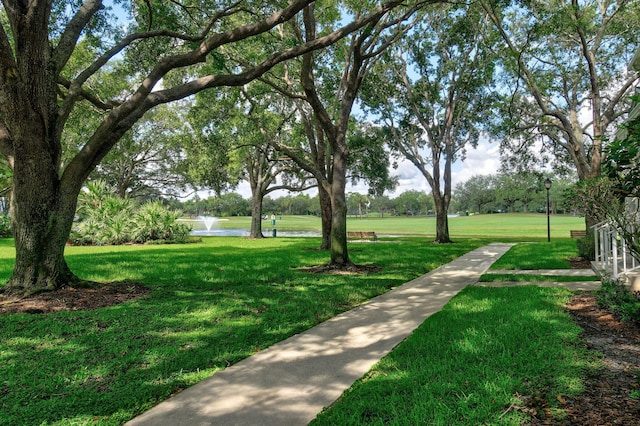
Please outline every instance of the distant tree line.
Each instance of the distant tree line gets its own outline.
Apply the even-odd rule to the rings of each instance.
[[[347,194],[347,208],[349,216],[393,216],[397,215],[422,216],[433,214],[434,207],[433,198],[423,191],[417,190],[408,190],[393,198],[384,195],[376,196],[352,192]],[[239,193],[231,192],[217,196],[212,196],[202,199],[198,197],[183,201],[174,198],[165,201],[171,208],[182,211],[184,215],[193,217],[200,216],[214,216],[218,217],[239,216],[251,216],[251,198],[243,198]],[[318,196],[311,196],[305,193],[300,193],[275,198],[265,197],[263,201],[263,211],[266,216],[273,214],[298,215],[313,215],[320,216],[321,212]]]
[[[569,213],[571,209],[566,199],[566,191],[575,183],[575,179],[567,177],[550,177],[536,172],[520,172],[516,173],[503,173],[487,175],[476,175],[464,182],[458,184],[453,192],[452,209],[457,212],[476,213],[521,212],[546,212],[546,190],[544,182],[548,177],[552,182],[549,194],[550,210],[552,214],[561,213]]]
[[[455,186],[449,213],[469,214],[467,213],[546,212],[546,191],[543,181],[550,176],[533,172],[521,172],[517,173],[500,173],[489,175],[476,175]],[[348,215],[352,217],[384,216],[423,216],[435,214],[434,198],[423,190],[406,190],[394,198],[384,195],[377,196],[352,192],[348,193],[346,198]],[[170,206],[188,216],[215,216],[219,217],[238,216],[250,216],[252,207],[250,198],[245,199],[239,193],[232,192],[204,198],[195,197],[183,202],[173,198],[167,202]],[[275,214],[298,215],[321,215],[318,195],[312,196],[305,193],[300,193],[275,198],[265,197],[263,201],[263,211],[265,215]],[[552,185],[549,192],[551,214],[570,213],[571,208],[566,200],[565,193],[575,181],[568,177],[551,176]]]

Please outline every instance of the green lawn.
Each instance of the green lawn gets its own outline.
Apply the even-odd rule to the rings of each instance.
[[[576,256],[577,245],[576,240],[565,239],[556,241],[550,244],[544,243],[525,243],[514,246],[491,266],[489,273],[482,276],[479,281],[484,282],[504,281],[517,282],[527,282],[542,281],[553,282],[600,281],[600,276],[573,276],[551,275],[519,274],[499,274],[491,273],[492,270],[521,270],[550,269],[570,269],[570,264],[568,259]]]
[[[429,244],[422,238],[402,238],[370,244],[351,244],[350,254],[356,263],[382,266],[381,273],[360,276],[308,274],[298,268],[326,263],[329,253],[316,251],[319,238],[272,238],[256,241],[230,237],[204,239],[202,244],[151,246],[97,247],[69,247],[66,254],[71,268],[82,278],[103,281],[137,281],[154,290],[147,298],[96,311],[0,315],[0,425],[72,425],[81,424],[118,425],[173,394],[258,351],[344,311],[491,241],[472,237],[451,245]],[[406,413],[390,423],[407,424],[418,418],[436,424],[475,424],[478,418],[490,423],[513,403],[515,393],[543,391],[569,395],[580,390],[580,376],[591,359],[578,348],[577,331],[560,306],[571,293],[561,290],[527,287],[516,289],[466,289],[440,313],[427,320],[410,345],[391,357],[401,357],[368,374],[362,385],[379,376],[379,396],[349,392],[354,401],[370,403],[357,414],[338,414],[338,422],[369,424],[379,422],[377,412]],[[538,248],[529,256],[542,259],[541,253],[552,252],[556,258],[564,256],[576,242],[567,239],[526,245]],[[12,240],[0,240],[0,282],[9,278],[14,257]],[[499,418],[510,424],[519,424],[520,410]],[[529,346],[513,346],[513,336],[528,336]],[[517,248],[503,258],[522,259]],[[415,407],[416,400],[431,401],[434,405]],[[422,384],[439,382],[440,390]],[[408,398],[407,392],[423,392]],[[419,410],[409,416],[409,408]],[[407,406],[399,405],[406,396]],[[535,355],[539,347],[544,355]]]
[[[546,214],[519,214],[495,214],[453,217],[449,219],[450,233],[452,238],[469,237],[511,237],[547,239],[547,229]],[[347,223],[348,231],[373,231],[381,235],[396,235],[435,236],[435,217],[403,217],[365,218],[349,217]],[[309,231],[320,232],[321,228],[320,218],[313,216],[288,216],[277,217],[276,228],[280,231]],[[570,229],[585,229],[584,218],[575,216],[553,215],[550,220],[551,239],[568,238]],[[219,228],[250,228],[250,217],[230,217],[216,223]],[[197,220],[190,221],[194,229],[204,229],[202,222]],[[265,233],[272,227],[269,219],[262,222]]]
[[[513,247],[503,256],[494,263],[490,269],[495,270],[511,270],[516,269],[520,270],[539,269],[570,269],[569,257],[577,257],[577,244],[576,240],[564,239],[553,240],[551,244],[546,243],[530,244],[519,244]]]
[[[545,401],[556,421],[564,416],[559,406],[559,398],[569,398],[583,390],[582,377],[588,369],[598,367],[598,360],[581,344],[580,329],[561,308],[571,293],[565,289],[530,287],[503,288],[467,287],[447,304],[443,309],[426,320],[412,335],[378,363],[367,375],[355,384],[329,409],[320,414],[311,425],[469,425],[514,425],[529,424],[527,410],[548,408],[535,401]],[[526,406],[528,400],[534,405]]]
[[[203,244],[181,245],[106,247],[69,247],[67,256],[71,268],[82,278],[105,281],[130,280],[146,284],[154,290],[148,298],[90,312],[0,315],[0,425],[78,424],[120,424],[179,390],[192,385],[230,364],[355,306],[488,242],[477,239],[446,246],[425,243],[423,239],[406,239],[385,243],[354,245],[351,252],[354,262],[376,264],[384,269],[380,273],[362,276],[309,274],[297,268],[325,263],[328,259],[328,253],[315,250],[321,240],[315,238],[282,238],[251,241],[240,238],[205,238]],[[9,277],[14,250],[10,240],[0,240],[0,281]]]
[[[501,288],[468,287],[458,294],[439,312],[430,317],[409,337],[372,368],[370,372],[357,382],[332,406],[321,413],[311,425],[438,425],[522,425],[531,421],[526,412],[546,410],[556,421],[564,418],[561,401],[583,391],[582,379],[587,371],[602,367],[597,355],[587,350],[580,337],[581,331],[562,307],[573,293],[566,289],[525,286]],[[564,241],[518,244],[497,261],[497,269],[560,269],[569,267],[566,256],[575,256],[575,241]],[[530,275],[527,280],[551,279],[537,275]]]

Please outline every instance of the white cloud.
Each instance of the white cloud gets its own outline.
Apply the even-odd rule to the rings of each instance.
[[[453,164],[452,171],[452,187],[454,188],[458,183],[463,182],[475,175],[484,175],[497,173],[500,166],[499,144],[497,142],[491,143],[487,139],[482,139],[476,148],[469,148],[464,162],[460,161]],[[427,181],[413,164],[406,160],[400,162],[397,170],[392,171],[392,175],[399,177],[399,185],[393,193],[389,194],[392,198],[408,190],[419,190],[427,192],[432,192]]]
[[[406,160],[398,161],[398,169],[391,169],[391,175],[399,178],[398,185],[395,191],[385,194],[392,198],[393,198],[406,191],[411,190],[417,190],[425,192],[431,192],[431,190],[426,179],[410,161]]]
[[[464,162],[459,161],[454,164],[452,170],[452,181],[453,189],[459,183],[467,180],[474,175],[484,175],[497,173],[500,166],[499,144],[497,142],[491,143],[487,139],[482,139],[476,148],[469,148]],[[398,161],[398,167],[391,170],[391,175],[399,177],[399,183],[395,191],[385,194],[392,198],[408,190],[417,190],[430,193],[431,189],[427,181],[413,164],[409,160]],[[234,191],[238,193],[244,198],[251,198],[251,192],[248,182],[242,181]],[[355,185],[348,184],[346,192],[354,192],[367,193],[368,187],[361,182]],[[278,191],[269,195],[272,199],[288,195],[288,191]],[[308,191],[311,196],[316,195],[316,190]]]
[[[454,188],[459,182],[464,182],[475,175],[483,175],[494,174],[498,172],[500,165],[499,142],[493,142],[493,143],[483,138],[475,149],[472,148],[467,151],[466,159],[462,162],[457,162],[454,166],[452,179]]]

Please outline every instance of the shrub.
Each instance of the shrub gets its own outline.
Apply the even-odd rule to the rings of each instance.
[[[158,202],[149,202],[140,207],[136,213],[134,224],[134,229],[133,236],[136,241],[142,243],[146,241],[163,239],[164,233],[163,215],[165,214],[165,208]]]
[[[12,234],[11,219],[9,215],[4,214],[0,214],[0,237],[2,238],[11,236]]]
[[[597,293],[598,304],[603,307],[609,310],[619,319],[626,322],[634,322],[640,324],[640,301],[635,298],[628,290],[624,284],[616,280],[602,280],[602,287]]]
[[[80,204],[79,209],[79,215],[83,218],[74,225],[71,236],[73,241],[79,244],[100,245],[105,245],[122,244],[130,241],[131,230],[132,226],[133,206],[132,201],[125,199],[121,199],[114,194],[102,194],[102,198],[98,200],[92,195],[90,202]]]
[[[592,233],[587,233],[586,237],[578,239],[577,242],[577,247],[578,255],[584,259],[589,260],[595,260],[595,242],[594,237]]]
[[[75,223],[71,235],[71,239],[75,244],[84,245],[106,245],[123,244],[132,242],[143,243],[150,241],[162,241],[185,242],[191,228],[185,224],[177,223],[181,213],[169,210],[159,202],[150,202],[138,208],[128,199],[121,199],[101,182],[96,182],[88,185],[87,191],[83,192],[79,198],[77,215],[79,220]]]
[[[135,217],[133,235],[136,242],[144,243],[150,241],[161,240],[183,242],[191,229],[188,225],[176,222],[182,216],[180,212],[170,210],[157,201],[146,203],[138,209]]]

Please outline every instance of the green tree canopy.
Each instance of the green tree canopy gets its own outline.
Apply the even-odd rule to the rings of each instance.
[[[310,0],[294,0],[289,3],[269,2],[189,0],[185,3],[150,0],[118,3],[128,15],[124,23],[100,0],[42,2],[2,0],[0,28],[0,149],[13,171],[13,223],[15,231],[16,259],[14,271],[4,290],[21,294],[56,289],[79,280],[69,268],[64,258],[64,249],[74,218],[78,195],[87,177],[143,115],[159,105],[181,100],[201,91],[246,84],[262,76],[282,62],[331,45],[355,31],[378,21],[402,1],[395,0],[382,4],[367,4],[361,14],[348,16],[311,40],[282,39],[277,33],[283,24],[297,17],[314,2]],[[84,115],[79,110],[98,110],[92,122],[80,133],[70,120]],[[70,130],[82,135],[75,151],[64,154],[67,134]],[[264,38],[272,42],[258,55],[241,56],[243,51],[255,53],[253,42]]]
[[[502,40],[499,67],[503,101],[497,110],[496,132],[503,138],[503,152],[512,165],[509,169],[529,169],[532,162],[553,163],[559,170],[570,164],[580,180],[600,175],[605,141],[612,136],[616,124],[629,110],[628,96],[638,82],[638,73],[627,67],[640,41],[640,2],[636,0],[540,1],[501,1],[481,0],[482,5],[498,31]],[[539,155],[540,143],[545,155]]]
[[[493,73],[494,59],[491,47],[492,28],[481,8],[474,5],[465,6],[445,4],[425,9],[420,21],[408,31],[407,36],[386,53],[374,69],[371,78],[367,80],[362,96],[368,110],[380,118],[379,122],[388,130],[388,142],[396,154],[409,160],[427,180],[434,200],[436,213],[436,241],[442,243],[450,242],[447,213],[451,199],[452,185],[451,166],[456,160],[464,158],[466,149],[477,144],[482,123],[491,100],[490,87]]]

